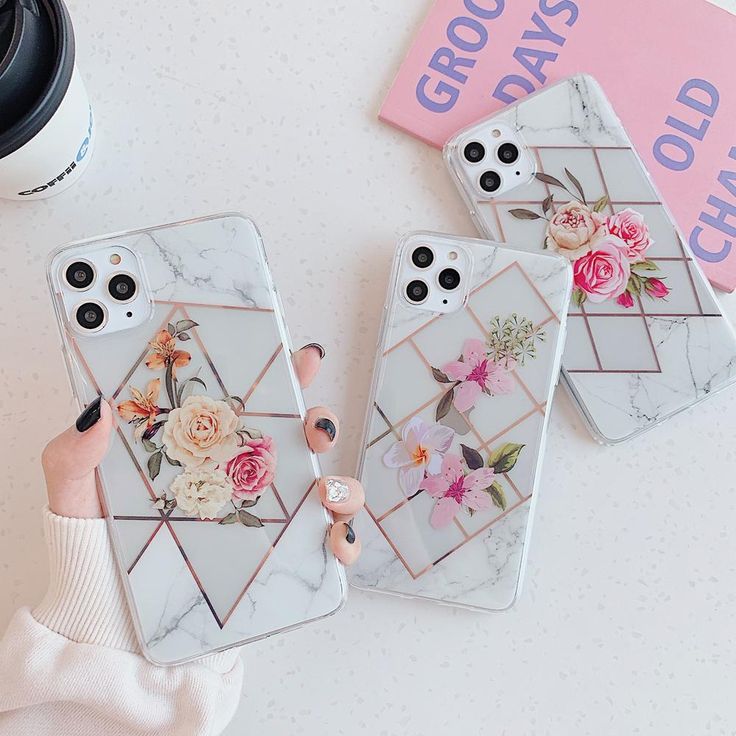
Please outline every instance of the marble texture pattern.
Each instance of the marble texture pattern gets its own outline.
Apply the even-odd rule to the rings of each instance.
[[[39,456],[43,441],[71,424],[75,415],[43,272],[47,252],[62,242],[230,209],[245,210],[262,229],[296,346],[318,339],[328,349],[321,373],[307,393],[309,405],[331,405],[341,417],[341,441],[323,462],[326,472],[349,474],[355,471],[392,254],[400,234],[425,229],[478,236],[437,151],[376,121],[377,108],[428,8],[429,0],[299,3],[264,1],[256,6],[228,0],[209,6],[133,0],[123,5],[69,0],[78,38],[78,62],[94,105],[100,136],[89,169],[76,187],[41,204],[2,202],[0,341],[13,349],[0,355],[0,461],[3,471],[0,548],[3,589],[0,618],[5,626],[15,608],[36,603],[46,586],[47,574],[39,511],[45,499]],[[511,612],[490,616],[353,589],[341,613],[315,625],[249,645],[243,652],[246,676],[242,704],[226,736],[260,732],[270,736],[478,734],[488,732],[518,736],[602,736],[680,734],[732,735],[736,718],[732,681],[736,644],[732,619],[736,584],[733,533],[736,491],[736,454],[732,445],[736,392],[730,389],[630,443],[606,449],[594,443],[565,390],[556,389],[524,593]],[[717,295],[730,320],[736,320],[736,295]]]

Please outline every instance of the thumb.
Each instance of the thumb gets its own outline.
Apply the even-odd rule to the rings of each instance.
[[[111,406],[99,396],[85,408],[74,425],[50,441],[42,453],[42,464],[46,481],[48,500],[51,511],[62,516],[82,518],[102,517],[102,509],[98,498],[94,471],[107,452],[113,421]]]

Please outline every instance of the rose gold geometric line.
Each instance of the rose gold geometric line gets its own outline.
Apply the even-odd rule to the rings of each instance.
[[[431,565],[423,569],[419,573],[415,574],[411,567],[401,553],[384,529],[367,504],[366,504],[364,508],[376,524],[379,530],[395,553],[397,557],[404,566],[412,578],[415,579],[420,575],[430,569]]]
[[[685,269],[688,275],[692,290],[699,309],[702,316],[704,310],[696,288],[695,283],[691,270],[690,263],[685,263]],[[684,248],[678,234],[677,238],[680,249],[683,251],[683,255],[685,255]]]
[[[605,178],[600,160],[597,152],[594,147],[592,150],[600,178],[604,189],[604,193],[607,199],[607,206],[612,214],[616,213],[615,212],[611,200],[610,192],[607,186],[607,182]]]
[[[645,318],[642,318],[644,322],[651,349],[654,356],[656,365],[659,372],[661,372],[661,365],[659,361],[655,345],[650,331],[649,326]],[[639,304],[639,308],[643,314],[643,305],[641,295],[637,293],[636,297]]]
[[[203,354],[205,359],[211,370],[223,393],[224,398],[230,395],[225,385],[217,369],[202,340],[199,335],[197,327],[192,327],[190,331],[195,341]],[[187,311],[183,306],[180,306],[181,311],[185,319],[191,319],[191,317]]]
[[[534,151],[535,156],[537,160],[538,168],[538,172],[545,173],[540,154],[539,148],[535,148]],[[553,194],[548,183],[547,182],[543,182],[546,191],[547,197]]]
[[[141,558],[158,532],[164,524],[163,520],[159,516],[158,521],[159,522],[151,535],[128,568],[127,573],[129,576],[135,567],[138,562]],[[120,517],[115,517],[113,518],[117,519]]]
[[[392,346],[384,351],[383,355],[386,356],[432,324],[444,315],[437,315]],[[508,265],[471,291],[469,297],[475,294],[515,266],[519,266],[517,262],[513,262]]]
[[[199,577],[192,563],[188,557],[180,541],[169,521],[167,516],[164,522],[180,552],[201,594],[220,629],[225,625],[220,619],[212,603],[209,598]]]
[[[425,409],[430,405],[436,401],[440,400],[448,391],[444,390],[400,420],[393,426],[394,430],[402,425],[412,417]]]
[[[122,431],[121,427],[119,425],[116,430],[127,452],[143,481],[145,486],[148,491],[152,501],[158,500],[153,488],[141,467]]]
[[[302,418],[299,414],[283,413],[257,412],[252,412],[244,411],[246,412],[241,412],[240,416],[246,417],[260,417],[279,418],[283,418],[296,419],[301,420]]]
[[[478,450],[486,449],[494,442],[502,436],[532,416],[539,410],[535,407],[520,417],[514,422],[484,442],[479,446]]]
[[[76,340],[72,340],[72,344],[75,351],[98,394],[98,395],[102,395],[102,391],[89,365],[83,355],[78,345]]]
[[[431,370],[432,367],[429,362],[420,349],[416,344],[413,339],[409,339],[408,343],[412,346],[422,362],[426,365],[425,366]]]
[[[495,200],[491,200],[492,210],[497,224],[498,230],[499,239],[503,242],[507,242],[507,240],[500,216],[498,208],[498,204]]]
[[[375,405],[376,410],[384,421],[388,426],[390,431],[393,431],[396,435],[398,439],[401,439],[401,435],[397,431],[386,415],[383,411],[378,405],[378,404],[374,402],[374,407]]]
[[[521,265],[517,262],[516,264],[521,274],[538,297],[542,301],[553,319],[558,322],[560,321],[558,317],[545,298],[538,289]]]
[[[662,370],[652,369],[602,369],[567,369],[567,373],[584,374],[595,374],[597,373],[604,374],[661,374]]]
[[[404,499],[396,504],[379,517],[377,517],[376,521],[382,521],[393,513],[401,508],[408,503],[409,503],[409,499]]]
[[[262,312],[271,313],[275,311],[270,308],[250,307],[216,304],[209,304],[190,302],[185,302],[165,300],[157,300],[153,300],[155,304],[171,304],[181,307],[210,308],[224,309],[244,311],[255,312]]]
[[[248,391],[242,398],[243,403],[246,404],[269,369],[281,352],[283,348],[283,344],[280,343],[261,371]]]
[[[457,517],[453,517],[453,521],[456,526],[461,532],[466,539],[468,539],[469,535]]]
[[[281,497],[275,485],[275,483],[271,483],[270,487],[276,497],[277,501],[281,508],[286,518],[289,519],[291,518]]]
[[[368,449],[380,441],[394,432],[395,430],[392,428],[387,430],[383,433],[371,441],[366,445],[366,449]]]
[[[276,538],[272,543],[270,548],[257,567],[236,599],[232,606],[223,619],[223,626],[226,624],[238,606],[243,597],[258,574],[290,524],[286,524]],[[295,517],[301,507],[318,481],[314,479],[293,512],[292,518]]]
[[[506,480],[516,493],[519,498],[525,501],[527,497],[524,496],[510,477],[508,473],[503,473],[503,475]]]
[[[519,500],[517,503],[510,507],[503,513],[495,518],[483,527],[472,533],[469,537],[458,544],[433,562],[430,567],[435,566],[473,539],[497,523],[502,519],[525,503],[527,500]],[[428,567],[415,575],[410,570],[410,573],[414,579],[425,573],[430,568]]]
[[[588,318],[588,315],[585,310],[584,303],[580,303],[579,307],[581,311],[580,315],[583,319],[590,341],[591,346],[593,350],[595,359],[598,366],[599,370],[603,371],[603,366],[592,331]]]
[[[112,399],[116,399],[122,391],[134,373],[150,351],[151,349],[147,342],[146,346],[118,387],[112,395]],[[178,309],[175,307],[169,311],[159,327],[156,331],[156,335],[160,331],[164,329]]]

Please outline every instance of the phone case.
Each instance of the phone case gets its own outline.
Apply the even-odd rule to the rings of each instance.
[[[511,606],[519,592],[542,460],[549,405],[558,375],[571,281],[569,264],[562,258],[516,251],[490,242],[417,232],[401,241],[395,259],[379,344],[359,470],[367,494],[366,509],[355,521],[363,544],[362,556],[350,570],[350,582],[358,587],[482,610],[501,610]],[[472,261],[471,288],[464,308],[440,315],[410,306],[402,296],[399,281],[402,259],[415,245],[447,242],[468,252]]]
[[[277,292],[271,280],[260,236],[253,222],[236,214],[226,214],[73,243],[52,253],[48,275],[71,382],[80,406],[101,395],[116,402],[119,416],[109,452],[99,468],[99,483],[115,552],[144,654],[157,665],[177,663],[261,638],[331,614],[343,604],[346,586],[342,567],[324,546],[328,517],[317,494],[318,463],[306,444],[303,426],[304,404],[291,362],[289,341]],[[137,256],[153,298],[152,318],[139,327],[96,337],[79,336],[68,324],[58,295],[61,264],[106,245],[129,249]],[[203,463],[186,430],[204,410],[216,416],[208,458]]]
[[[445,159],[480,231],[487,236],[542,253],[544,248],[566,254],[574,268],[574,285],[569,311],[567,343],[563,358],[563,380],[573,395],[594,437],[608,445],[630,439],[732,383],[736,375],[736,335],[721,311],[711,289],[603,91],[591,76],[578,75],[535,93],[503,111],[458,133],[445,145]],[[493,125],[505,124],[517,133],[536,161],[536,176],[499,199],[481,199],[461,175],[461,147],[478,131]]]

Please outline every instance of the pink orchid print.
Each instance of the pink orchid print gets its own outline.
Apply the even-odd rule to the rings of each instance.
[[[384,456],[383,461],[387,467],[399,469],[399,483],[404,493],[409,497],[419,491],[425,472],[438,473],[441,468],[442,458],[449,449],[455,434],[451,428],[437,424],[428,425],[420,418],[415,416],[406,423],[402,431],[402,439],[394,443]]]
[[[461,360],[453,361],[443,366],[441,370],[450,380],[455,381],[453,404],[458,411],[464,413],[474,406],[481,393],[492,394],[508,394],[512,392],[515,384],[511,372],[515,367],[515,360],[509,358],[502,363],[493,361],[488,355],[486,346],[480,339],[469,339],[464,342]]]
[[[489,509],[494,503],[488,490],[495,480],[494,469],[483,467],[473,470],[465,475],[460,458],[456,455],[448,453],[442,461],[440,473],[427,475],[419,486],[437,500],[430,518],[431,525],[437,529],[442,528],[451,523],[461,508],[474,511]]]

